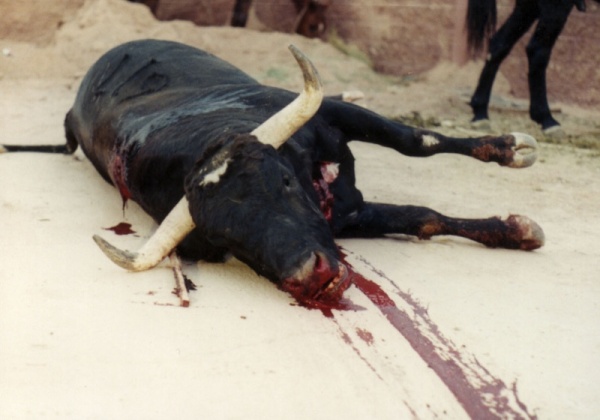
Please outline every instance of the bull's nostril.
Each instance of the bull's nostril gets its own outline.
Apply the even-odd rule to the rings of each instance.
[[[315,253],[315,257],[314,270],[317,273],[321,273],[326,270],[327,266],[324,259],[321,255]]]

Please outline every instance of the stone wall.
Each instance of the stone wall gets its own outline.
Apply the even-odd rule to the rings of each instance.
[[[584,106],[600,106],[600,4],[592,0],[587,0],[587,12],[583,13],[573,10],[562,33],[554,47],[547,73],[548,96],[551,102],[557,100]],[[509,57],[502,65],[501,71],[510,81],[513,94],[520,97],[528,97],[527,76],[527,60],[525,48],[533,32],[533,27],[520,41],[515,47]],[[499,0],[499,22],[503,22],[512,10],[514,0]]]
[[[419,74],[435,67],[438,63],[452,59],[457,18],[456,0],[431,0],[424,2],[412,0],[332,0],[327,13],[329,35],[333,34],[347,43],[356,47],[367,55],[377,71],[402,77]],[[554,49],[547,76],[549,98],[551,102],[561,101],[592,107],[600,105],[600,4],[592,0],[587,0],[588,12],[573,11]],[[0,0],[0,38],[42,44],[51,42],[57,29],[75,13],[86,0]],[[156,16],[163,20],[181,19],[190,20],[200,25],[229,25],[235,0],[158,0]],[[254,6],[249,24],[255,28],[285,30],[293,27],[295,12],[290,0],[254,0]],[[517,45],[501,68],[502,74],[509,80],[513,96],[528,98],[526,44],[532,34],[533,28]],[[503,22],[512,9],[515,0],[499,0],[499,23]]]
[[[379,0],[375,2],[367,2],[360,0],[339,0],[333,2],[328,15],[330,30],[334,30],[346,41],[357,45],[370,56],[376,70],[389,74],[404,76],[429,70],[442,60],[452,59],[456,13],[456,0],[432,0],[425,2],[416,2],[412,0]],[[600,106],[600,4],[592,0],[587,0],[587,13],[572,12],[565,28],[555,46],[547,74],[548,94],[550,101],[562,101],[587,106]],[[528,98],[526,45],[534,28],[515,46],[513,51],[503,64],[500,71],[510,82],[513,96]],[[512,10],[515,0],[498,0],[499,25],[503,22]]]
[[[56,31],[65,21],[72,17],[83,4],[85,0],[53,0],[49,1],[41,0],[0,0],[0,39],[9,39],[17,41],[32,42],[39,44],[46,44],[51,42]]]

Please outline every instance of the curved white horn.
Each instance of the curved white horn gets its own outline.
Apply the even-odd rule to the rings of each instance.
[[[190,214],[188,201],[185,195],[165,218],[151,238],[146,242],[138,252],[133,252],[121,250],[115,247],[97,235],[94,235],[93,239],[107,256],[116,264],[130,271],[143,271],[152,268],[158,264],[194,229],[195,225]]]
[[[304,79],[304,89],[297,98],[284,108],[275,114],[250,133],[255,136],[262,143],[269,144],[278,149],[283,144],[315,114],[320,107],[323,95],[320,78],[316,69],[310,60],[294,45],[290,45],[289,48],[299,65],[302,71]]]

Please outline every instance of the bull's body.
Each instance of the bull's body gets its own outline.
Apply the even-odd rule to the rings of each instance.
[[[112,50],[98,61],[83,80],[75,103],[66,120],[67,137],[73,136],[101,175],[118,188],[124,200],[132,199],[160,223],[184,194],[185,179],[205,151],[225,136],[249,133],[273,114],[292,101],[297,94],[284,90],[265,86],[226,62],[206,52],[176,43],[159,41],[129,43]],[[320,163],[344,161],[344,173],[332,189],[333,195],[339,187],[345,196],[336,207],[350,206],[354,209],[361,201],[361,194],[354,188],[353,159],[345,138],[323,118],[316,118],[304,127],[287,143],[278,152],[292,167],[303,188],[318,206],[321,200],[313,186],[313,174],[320,174]],[[207,243],[204,235],[196,230],[179,248],[185,257],[196,259],[221,259],[228,251]],[[334,109],[343,103],[332,100]],[[340,208],[335,213],[340,215],[348,210]],[[340,217],[336,217],[332,221],[335,226]]]
[[[520,146],[513,135],[475,139],[454,139],[404,126],[354,105],[326,98],[316,114],[279,149],[264,145],[253,145],[256,139],[235,140],[234,134],[246,135],[294,99],[296,94],[280,89],[265,86],[229,64],[205,52],[176,43],[160,41],[136,41],[115,48],[102,57],[87,74],[65,122],[67,138],[72,150],[79,144],[102,176],[117,187],[124,199],[133,199],[160,224],[185,193],[196,227],[177,247],[186,258],[216,261],[231,253],[274,281],[281,282],[290,272],[290,267],[301,267],[309,252],[318,252],[328,263],[314,265],[317,277],[330,268],[336,276],[338,261],[333,235],[372,237],[390,233],[404,233],[426,238],[439,234],[452,234],[467,237],[493,247],[534,249],[544,241],[524,218],[512,217],[505,221],[495,218],[476,220],[452,219],[426,208],[367,203],[355,186],[354,159],[348,145],[351,140],[367,141],[389,147],[407,155],[426,156],[441,152],[458,153],[511,166],[527,166],[533,162],[519,151]],[[315,290],[299,291],[290,286],[285,288],[300,298],[316,294]],[[227,164],[213,158],[227,149]],[[331,163],[339,164],[339,175],[332,174]],[[194,173],[212,174],[198,182]],[[236,154],[228,150],[237,148],[243,151]],[[275,252],[283,254],[271,259]]]

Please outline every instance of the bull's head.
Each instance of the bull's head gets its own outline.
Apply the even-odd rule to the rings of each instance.
[[[213,147],[206,151],[186,180],[185,195],[164,220],[155,233],[137,253],[117,249],[98,236],[94,236],[95,241],[112,261],[128,270],[140,271],[152,268],[173,251],[182,240],[195,228],[212,244],[228,250],[255,270],[271,279],[301,302],[313,305],[328,304],[338,301],[347,286],[347,269],[339,260],[337,248],[327,222],[319,208],[300,185],[290,164],[277,153],[276,149],[282,145],[317,112],[322,100],[321,85],[317,71],[309,60],[295,47],[289,46],[302,70],[305,83],[303,92],[291,103],[248,134],[237,135],[222,139]]]

